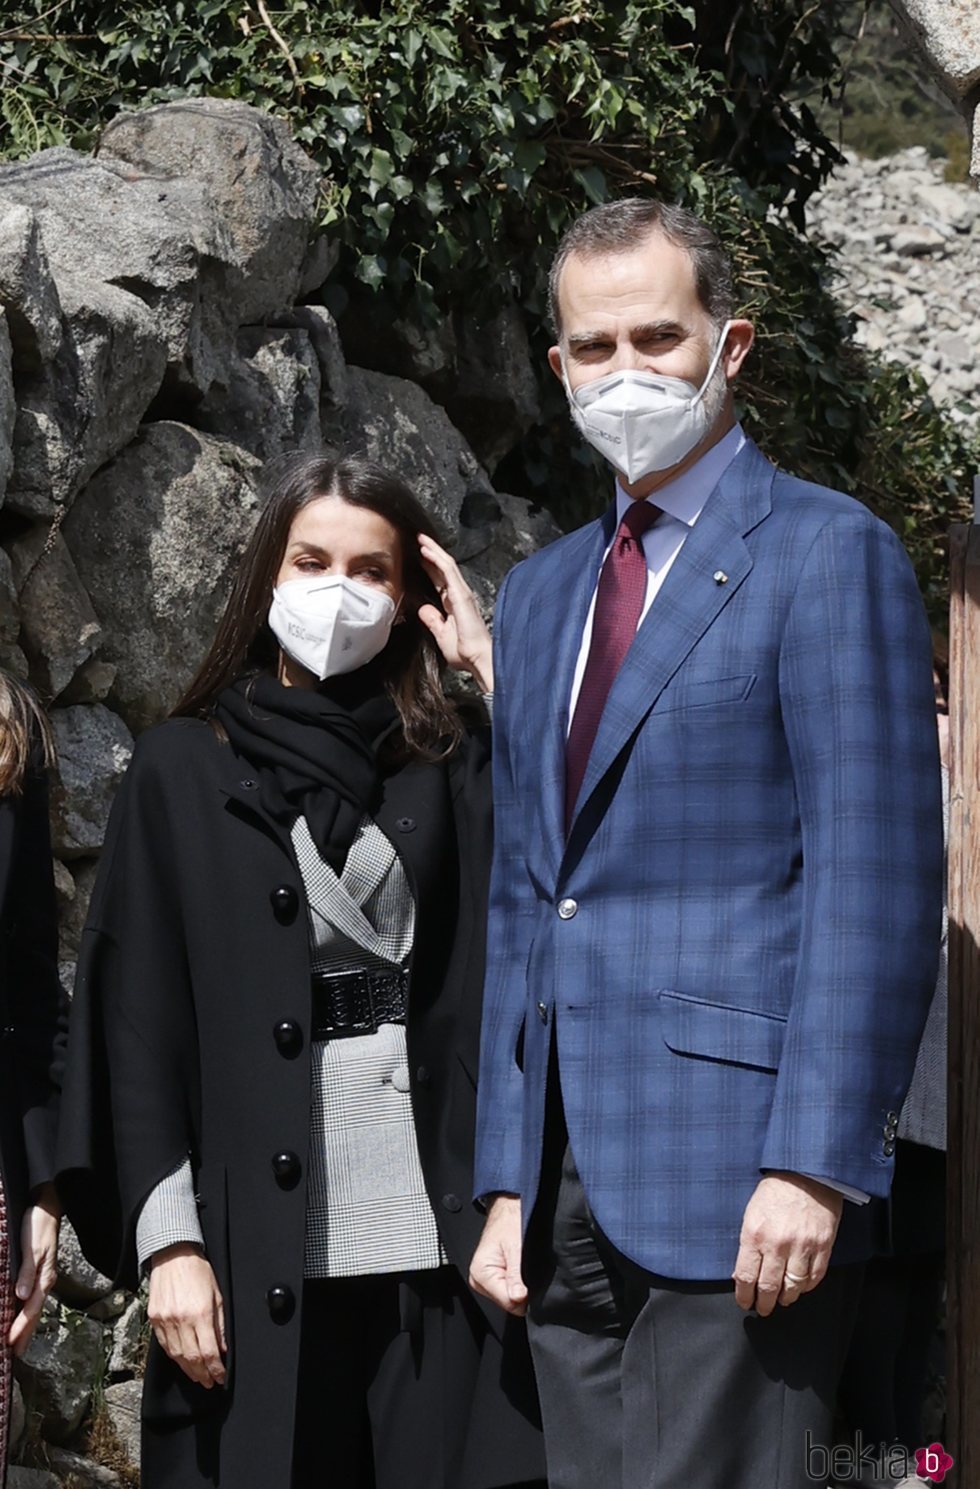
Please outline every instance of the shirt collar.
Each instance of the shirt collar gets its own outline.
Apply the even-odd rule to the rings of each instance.
[[[691,528],[696,522],[710,494],[731,462],[746,443],[746,436],[740,424],[736,423],[719,441],[705,452],[694,465],[659,488],[646,499],[670,516]],[[632,501],[617,480],[616,489],[617,519],[621,522]]]

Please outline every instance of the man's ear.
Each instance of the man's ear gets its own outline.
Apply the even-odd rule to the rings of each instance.
[[[553,373],[559,381],[564,387],[564,382],[560,346],[554,345],[548,350],[548,362]]]
[[[738,374],[753,344],[755,335],[753,323],[746,319],[733,319],[730,324],[727,335],[725,349],[722,359],[727,380],[731,383]]]

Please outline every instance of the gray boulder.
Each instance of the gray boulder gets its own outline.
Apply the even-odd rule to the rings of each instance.
[[[140,1298],[134,1298],[120,1317],[115,1321],[112,1332],[112,1343],[108,1366],[110,1375],[132,1376],[138,1374],[144,1355],[144,1332],[145,1311]]]
[[[75,1489],[123,1489],[123,1479],[111,1469],[67,1448],[51,1446],[47,1450],[47,1459],[57,1475],[55,1482],[61,1485],[68,1483]]]
[[[153,315],[154,329],[166,345],[170,380],[176,387],[204,392],[225,367],[238,321],[235,310],[241,275],[236,247],[217,215],[206,185],[190,176],[175,178],[143,171],[104,155],[98,159],[58,146],[16,163],[0,166],[0,201],[21,203],[35,210],[58,288],[64,302],[63,278],[84,265],[85,276],[128,291],[144,302]]]
[[[26,1426],[26,1412],[22,1391],[19,1383],[15,1380],[12,1385],[10,1408],[9,1447],[11,1452],[15,1452],[23,1437]]]
[[[12,350],[8,321],[5,310],[0,309],[0,504],[2,504],[13,465],[13,437],[17,414],[13,377]]]
[[[105,1390],[105,1410],[130,1469],[138,1469],[140,1461],[140,1416],[142,1384],[139,1380],[129,1380],[110,1385]]]
[[[57,1295],[62,1301],[75,1307],[84,1308],[104,1298],[114,1290],[114,1283],[91,1265],[83,1255],[76,1235],[70,1223],[66,1219],[62,1224],[59,1237]]]
[[[58,775],[51,792],[53,845],[57,856],[68,860],[96,852],[101,848],[112,802],[132,753],[133,739],[125,724],[101,703],[90,706],[73,706],[54,710],[51,715],[58,756]]]
[[[7,492],[8,505],[30,516],[49,516],[68,503],[93,472],[134,437],[142,417],[160,389],[167,366],[168,346],[154,313],[134,293],[110,284],[61,270],[59,278],[65,333],[61,352],[34,375],[20,380],[17,418],[14,434],[14,467]]]
[[[71,962],[77,959],[81,939],[98,870],[98,859],[83,858],[73,861],[70,872],[63,864],[58,867],[71,878],[71,891],[65,893],[59,915],[59,954],[64,961]]]
[[[292,138],[286,122],[249,105],[219,98],[196,98],[117,115],[102,133],[97,149],[100,161],[114,160],[135,167],[141,174],[163,181],[189,177],[204,183],[230,242],[233,258],[241,272],[235,307],[238,324],[255,322],[293,302],[302,287],[307,294],[321,283],[316,271],[322,267],[324,279],[330,266],[328,254],[319,262],[308,258],[309,235],[315,218],[322,172]]]
[[[31,664],[33,680],[47,699],[56,699],[73,679],[77,671],[95,652],[102,630],[60,532],[50,539],[44,525],[36,525],[11,545],[9,552],[22,615],[23,645]]]
[[[42,1470],[14,1466],[9,1469],[7,1480],[7,1489],[62,1489],[62,1482],[56,1474]]]
[[[111,664],[98,657],[94,657],[81,666],[59,700],[63,705],[74,704],[88,704],[104,701],[110,692],[116,676],[117,669]]]
[[[21,1385],[28,1415],[37,1419],[41,1436],[48,1441],[65,1444],[79,1427],[91,1402],[94,1385],[103,1368],[103,1339],[101,1326],[81,1315],[70,1314],[48,1299],[34,1336],[23,1356],[14,1362],[15,1375]]]
[[[468,558],[488,547],[501,514],[491,483],[466,441],[451,423],[446,412],[413,382],[352,366],[348,369],[347,444],[399,475],[410,486],[450,541],[455,533],[454,552],[457,558]]]
[[[104,627],[100,656],[118,669],[109,700],[135,732],[159,720],[169,711],[192,676],[214,634],[244,542],[253,526],[258,507],[253,485],[258,463],[246,451],[177,423],[163,422],[145,426],[139,437],[93,479],[77,499],[64,525],[65,537],[79,573]]]
[[[464,316],[457,329],[457,370],[446,404],[448,415],[467,438],[479,460],[491,473],[540,416],[540,402],[524,318],[516,304],[510,303],[485,322]]]
[[[18,373],[35,373],[58,353],[62,340],[61,308],[57,289],[52,276],[37,217],[27,204],[0,201],[0,305],[6,311]]]
[[[0,667],[25,680],[28,675],[27,661],[18,643],[20,632],[20,612],[10,556],[0,548]]]
[[[246,327],[238,333],[237,348],[227,387],[215,383],[194,417],[198,429],[229,438],[265,462],[293,450],[319,451],[322,444],[320,425],[320,364],[305,330]]]
[[[319,413],[321,441],[326,444],[335,445],[343,442],[345,413],[348,399],[348,374],[345,356],[336,321],[323,306],[297,306],[270,319],[271,326],[302,330],[308,337],[319,367],[320,404]]]

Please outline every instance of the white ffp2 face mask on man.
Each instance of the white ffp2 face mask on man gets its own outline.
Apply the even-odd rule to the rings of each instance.
[[[571,389],[562,359],[563,380],[573,420],[582,434],[631,484],[652,473],[668,469],[682,461],[705,437],[718,410],[706,396],[720,360],[731,324],[729,320],[722,329],[712,360],[700,388],[684,379],[642,371],[618,371]]]
[[[396,611],[395,602],[385,592],[341,575],[307,577],[286,581],[275,588],[268,618],[269,625],[286,654],[321,680],[353,671],[378,656],[388,641]]]

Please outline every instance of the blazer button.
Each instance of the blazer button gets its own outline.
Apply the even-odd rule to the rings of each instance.
[[[282,1189],[294,1189],[301,1175],[301,1164],[296,1154],[287,1150],[275,1154],[272,1160],[272,1166],[276,1181]]]
[[[578,908],[577,902],[571,898],[566,898],[559,901],[557,908],[557,912],[560,918],[564,920],[569,920],[576,915]]]
[[[548,1019],[548,1012],[547,1005],[544,1003],[539,1001],[536,1006],[537,1008],[537,1012],[542,1023],[547,1025]]]
[[[291,1289],[287,1285],[279,1284],[269,1288],[266,1295],[266,1301],[270,1316],[273,1322],[277,1324],[284,1324],[289,1322],[295,1311],[295,1298]]]
[[[396,820],[396,827],[400,832],[407,833],[412,832],[416,830],[417,824],[415,819],[406,816]]]
[[[886,1123],[891,1126],[897,1124],[899,1120],[899,1114],[893,1111],[891,1111],[886,1114]]]
[[[428,1088],[431,1084],[431,1075],[426,1066],[420,1065],[416,1071],[416,1084],[423,1088]]]
[[[276,919],[283,923],[290,923],[295,917],[298,907],[298,896],[296,891],[292,886],[282,885],[273,890],[270,894],[270,900]]]
[[[886,1157],[890,1157],[895,1153],[895,1143],[892,1141],[885,1141],[883,1145],[883,1151]]]
[[[884,1136],[886,1140],[891,1141],[897,1136],[897,1129],[893,1124],[889,1123],[884,1130]]]
[[[448,1193],[442,1197],[442,1206],[448,1211],[452,1213],[458,1213],[462,1208],[462,1203],[458,1196],[452,1193]]]
[[[273,1032],[275,1042],[280,1053],[286,1058],[295,1058],[300,1052],[303,1045],[303,1034],[299,1025],[295,1020],[288,1019],[281,1021],[275,1025]]]

